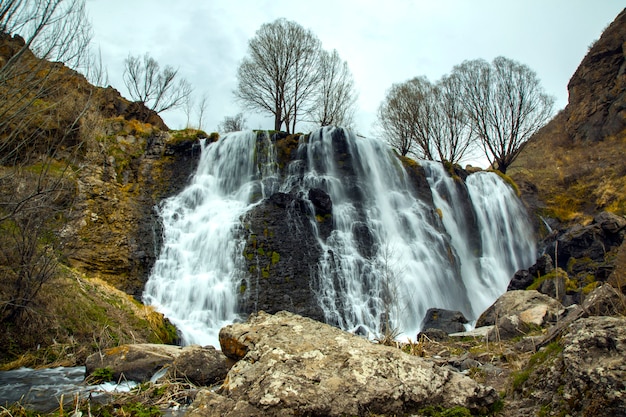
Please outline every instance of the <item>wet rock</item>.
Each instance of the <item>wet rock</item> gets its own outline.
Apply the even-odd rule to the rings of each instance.
[[[308,193],[308,198],[314,206],[316,215],[324,216],[325,215],[332,214],[332,202],[330,196],[324,190],[317,188],[311,188]]]
[[[175,379],[185,379],[197,386],[209,386],[217,383],[223,381],[234,362],[211,346],[203,347],[196,345],[183,348],[182,352],[174,359],[173,363],[168,372],[169,377]]]
[[[499,397],[493,388],[483,386],[457,372],[438,367],[422,358],[407,355],[397,349],[380,345],[330,326],[286,312],[270,315],[262,312],[250,318],[248,322],[226,326],[220,333],[220,343],[225,354],[239,360],[229,372],[226,381],[217,393],[204,392],[197,397],[189,412],[188,416],[264,416],[315,415],[321,416],[364,415],[371,413],[397,414],[414,411],[428,405],[441,405],[445,407],[464,406],[475,412],[485,412]]]
[[[452,311],[443,309],[431,308],[426,313],[425,317],[422,322],[421,327],[424,329],[439,329],[449,334],[466,331],[464,324],[468,323],[468,321],[460,311]]]
[[[100,368],[109,368],[113,373],[113,380],[125,379],[140,382],[148,381],[159,371],[168,367],[168,376],[175,378],[183,378],[198,386],[211,385],[224,379],[233,362],[212,346],[202,347],[195,345],[185,347],[155,344],[135,344],[133,345],[124,345],[93,354],[88,357],[85,364],[87,377]]]
[[[124,345],[93,354],[88,357],[85,364],[87,377],[93,373],[96,369],[109,368],[113,373],[114,380],[118,380],[123,379],[141,382],[149,381],[152,376],[163,368],[172,364],[175,358],[181,354],[182,348],[178,346],[151,344],[137,344],[135,345]]]

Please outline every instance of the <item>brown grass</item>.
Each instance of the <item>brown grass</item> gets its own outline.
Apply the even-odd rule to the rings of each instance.
[[[565,223],[580,222],[589,222],[593,215],[600,211],[607,211],[620,215],[626,215],[626,130],[615,136],[608,137],[599,142],[571,142],[565,132],[565,116],[559,115],[548,125],[533,137],[507,172],[518,182],[524,180],[535,184],[538,189],[539,197],[546,205],[543,215],[551,216]]]

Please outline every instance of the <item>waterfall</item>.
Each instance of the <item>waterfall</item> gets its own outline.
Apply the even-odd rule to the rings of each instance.
[[[204,145],[198,167],[190,185],[179,194],[166,200],[159,210],[164,232],[161,253],[146,284],[143,297],[145,303],[154,306],[174,323],[180,331],[184,344],[218,345],[217,335],[221,327],[234,321],[238,316],[236,311],[238,284],[241,280],[241,262],[242,240],[238,238],[241,217],[253,204],[252,200],[258,200],[264,196],[264,192],[272,192],[273,174],[271,158],[260,161],[257,149],[257,134],[253,132],[239,132],[227,136],[215,143]]]
[[[510,188],[495,174],[482,172],[470,175],[465,182],[450,177],[441,164],[420,161],[427,178],[432,198],[416,188],[400,161],[383,142],[366,138],[359,138],[341,128],[323,128],[306,137],[302,136],[291,162],[279,170],[274,145],[269,138],[252,132],[231,134],[215,143],[204,145],[198,168],[191,184],[178,195],[167,200],[160,208],[164,231],[163,248],[145,288],[144,301],[165,314],[180,330],[184,343],[216,344],[219,328],[238,319],[237,301],[246,286],[240,284],[249,279],[243,255],[242,217],[264,199],[277,192],[296,195],[308,205],[310,222],[319,246],[321,255],[310,276],[310,286],[327,322],[348,330],[371,336],[379,334],[389,325],[414,338],[428,307],[435,307],[461,311],[467,318],[474,319],[505,290],[510,278],[516,270],[529,265],[535,253],[531,229],[519,201]],[[323,190],[332,200],[332,231],[326,235],[319,232],[312,202],[307,199],[311,189]]]
[[[486,172],[478,172],[468,176],[464,184],[459,178],[455,179],[447,172],[442,164],[437,162],[421,161],[425,169],[432,193],[435,206],[441,211],[443,222],[458,256],[461,261],[461,272],[468,296],[472,301],[472,312],[466,317],[474,318],[492,304],[495,299],[505,292],[511,277],[516,271],[533,263],[536,253],[532,228],[529,223],[524,208],[512,189],[494,173]]]

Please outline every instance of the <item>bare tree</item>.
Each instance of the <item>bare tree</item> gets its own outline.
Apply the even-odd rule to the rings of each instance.
[[[0,0],[0,139],[0,234],[2,242],[0,253],[0,321],[16,319],[36,298],[44,284],[54,276],[61,239],[53,230],[53,224],[61,219],[60,214],[71,206],[75,188],[68,178],[71,174],[71,161],[82,144],[78,135],[80,120],[89,107],[90,86],[79,86],[83,91],[67,90],[67,81],[74,76],[62,63],[78,69],[88,61],[91,28],[86,18],[84,0]]]
[[[243,115],[243,113],[239,113],[234,116],[228,116],[224,118],[224,119],[216,129],[221,133],[227,133],[232,132],[241,131],[246,129],[246,120]]]
[[[271,23],[263,24],[248,44],[248,55],[244,59],[238,69],[238,85],[234,95],[246,109],[258,112],[270,112],[274,117],[274,130],[281,130],[284,123],[287,133],[294,129],[301,114],[308,110],[308,105],[313,97],[315,88],[319,80],[319,73],[316,66],[322,44],[311,31],[305,29],[298,24],[284,19],[279,19]]]
[[[455,164],[460,162],[472,149],[475,143],[469,123],[469,120],[463,108],[462,102],[458,99],[462,90],[460,80],[454,76],[444,76],[435,86],[432,91],[436,109],[433,113],[432,130],[432,143],[440,161],[448,161]]]
[[[496,57],[491,64],[483,60],[466,61],[453,69],[453,75],[459,78],[463,91],[460,96],[473,131],[480,143],[491,165],[504,173],[515,159],[528,139],[550,119],[553,110],[554,98],[545,93],[534,71],[525,65],[504,57]]]
[[[355,91],[353,78],[346,62],[341,60],[337,51],[333,50],[332,52],[322,51],[319,62],[320,80],[320,84],[317,90],[315,101],[311,111],[311,115],[312,121],[321,126],[333,125],[346,127],[350,127],[353,121],[357,96]]]
[[[197,111],[198,115],[198,129],[202,130],[203,128],[204,118],[205,114],[208,104],[208,96],[205,92],[201,97],[198,103],[198,107]]]
[[[426,78],[418,77],[402,83],[392,85],[378,111],[378,121],[383,130],[383,134],[389,144],[403,156],[410,153],[426,159],[434,159],[430,141],[432,136],[430,132],[433,112],[432,86]]]
[[[191,94],[191,86],[186,80],[178,77],[178,71],[171,66],[167,66],[161,71],[160,66],[157,61],[146,53],[143,57],[129,55],[125,61],[124,80],[126,86],[132,99],[141,103],[152,110],[158,113],[174,108],[182,106]]]

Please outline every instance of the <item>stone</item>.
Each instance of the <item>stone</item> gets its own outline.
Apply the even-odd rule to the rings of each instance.
[[[134,345],[124,345],[113,348],[107,349],[103,353],[98,352],[88,356],[85,363],[86,369],[86,377],[92,374],[96,369],[105,368],[109,368],[113,373],[113,379],[116,380],[124,379],[139,382],[145,382],[150,380],[155,373],[166,367],[171,365],[176,357],[182,352],[182,348],[178,346],[153,344],[136,344]]]
[[[135,344],[133,345],[124,345],[93,354],[88,357],[85,364],[87,377],[100,368],[109,368],[113,373],[113,380],[124,379],[139,382],[149,381],[158,371],[168,367],[167,376],[176,379],[183,378],[198,386],[207,386],[222,381],[233,363],[224,355],[211,346],[203,347],[196,345],[183,347],[170,345],[152,344]]]
[[[329,416],[385,414],[391,415],[411,412],[429,405],[440,405],[447,408],[463,406],[477,413],[485,413],[498,398],[496,391],[482,385],[459,373],[440,367],[419,357],[408,355],[398,349],[373,343],[363,338],[322,323],[287,312],[280,312],[274,315],[261,312],[250,317],[248,321],[227,326],[220,331],[220,344],[225,355],[239,361],[231,369],[222,387],[215,393],[204,391],[199,394],[187,414],[191,417],[227,416],[273,416],[306,415]]]
[[[523,411],[516,415],[536,415],[541,410],[549,410],[555,415],[590,416],[623,416],[626,409],[626,368],[623,361],[626,356],[626,317],[599,317],[579,318],[570,324],[560,340],[541,350],[535,364],[527,370],[530,374],[528,379],[513,391],[511,400],[516,401],[516,408]]]
[[[626,297],[609,284],[604,284],[592,291],[585,299],[582,304],[583,310],[590,316],[616,316],[626,314]]]
[[[447,340],[449,338],[448,333],[440,329],[428,328],[421,331],[417,336],[417,340],[421,340],[422,336],[428,340],[435,341],[439,342]]]
[[[465,325],[468,321],[461,312],[435,308],[431,308],[426,313],[421,325],[421,329],[438,329],[450,334],[465,331]]]
[[[182,349],[181,353],[174,360],[168,372],[169,377],[175,379],[185,379],[197,386],[209,386],[223,381],[234,362],[217,350],[212,346],[208,346],[202,347],[198,345],[192,345]]]
[[[555,319],[563,307],[557,300],[533,290],[524,291],[520,290],[506,292],[497,299],[495,303],[491,306],[481,315],[477,321],[476,326],[479,327],[491,325],[495,325],[499,318],[513,315],[518,316],[522,315],[526,319],[528,324],[534,324],[542,326]],[[541,313],[544,315],[541,319],[537,315]]]
[[[612,234],[616,234],[623,230],[626,226],[626,220],[623,216],[619,216],[615,214],[606,211],[600,213],[594,217],[594,222],[600,225],[601,228],[606,232]]]
[[[311,188],[308,193],[308,198],[314,206],[316,215],[324,216],[325,215],[332,214],[332,201],[330,197],[327,192],[321,189],[317,188]]]

